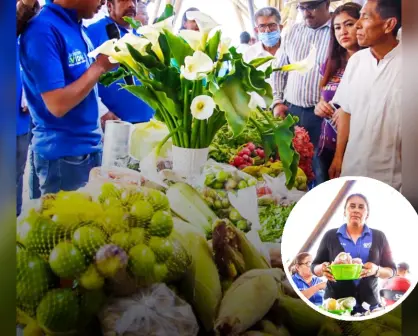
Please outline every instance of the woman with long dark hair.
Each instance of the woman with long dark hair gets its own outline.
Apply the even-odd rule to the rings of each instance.
[[[318,184],[329,180],[328,171],[333,159],[336,147],[336,126],[338,115],[329,103],[333,98],[343,74],[349,58],[356,52],[361,49],[357,41],[356,33],[357,31],[355,24],[360,16],[361,5],[350,2],[338,7],[332,15],[331,22],[330,42],[328,50],[328,56],[326,61],[321,67],[320,71],[322,78],[320,85],[321,89],[321,98],[315,109],[315,114],[320,117],[324,118],[318,147],[319,149],[318,154],[319,158],[318,162],[322,167],[319,171],[323,171],[323,176],[315,176]]]
[[[312,263],[311,268],[313,274],[319,277],[324,276],[328,279],[323,299],[333,298],[337,300],[341,298],[354,297],[357,302],[351,314],[364,313],[363,303],[370,305],[370,311],[381,306],[378,284],[378,279],[390,279],[396,274],[396,266],[392,258],[391,248],[385,235],[382,231],[370,227],[366,224],[370,211],[369,202],[363,194],[351,194],[346,200],[344,207],[344,215],[346,219],[346,223],[339,227],[326,232],[320,243],[316,256]],[[356,259],[358,264],[362,263],[362,271],[358,280],[342,280],[336,281],[329,266],[342,254],[347,258],[353,258],[352,263]]]

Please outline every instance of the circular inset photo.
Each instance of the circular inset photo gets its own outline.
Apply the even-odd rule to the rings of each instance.
[[[287,220],[282,239],[282,255],[284,268],[289,281],[300,297],[310,306],[326,316],[347,321],[356,321],[374,318],[389,312],[398,306],[409,295],[416,285],[418,278],[418,261],[415,249],[418,230],[418,215],[410,203],[396,190],[384,183],[373,179],[361,177],[345,177],[328,181],[309,191],[296,205]]]

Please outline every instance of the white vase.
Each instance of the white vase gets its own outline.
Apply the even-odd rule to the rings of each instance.
[[[173,170],[175,173],[185,178],[195,177],[201,174],[203,166],[208,161],[209,148],[195,149],[178,147],[173,145],[172,148]]]

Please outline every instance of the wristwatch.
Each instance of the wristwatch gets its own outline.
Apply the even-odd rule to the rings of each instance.
[[[375,276],[377,279],[380,275],[380,267],[379,265],[375,274]]]

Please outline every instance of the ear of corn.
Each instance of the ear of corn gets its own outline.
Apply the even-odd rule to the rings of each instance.
[[[188,250],[193,258],[191,266],[180,283],[180,291],[186,299],[193,307],[197,316],[202,323],[206,331],[213,330],[214,323],[222,296],[222,289],[217,269],[213,259],[212,254],[205,238],[190,233],[185,236],[183,241],[186,245]]]
[[[217,266],[220,274],[224,280],[233,280],[247,271],[254,269],[271,269],[265,258],[258,251],[254,246],[247,238],[243,232],[238,229],[227,220],[223,219],[224,220],[217,220],[214,225],[212,243],[215,260]]]
[[[337,336],[342,335],[341,331],[337,323],[308,306],[303,300],[289,297],[280,294],[278,299],[274,304],[269,316],[272,321],[273,322],[278,324],[283,323],[292,334],[311,335],[316,335],[323,329],[324,334],[322,336],[328,335]],[[326,327],[322,327],[325,325],[329,325]],[[333,331],[330,333],[327,331]]]
[[[268,320],[262,320],[257,324],[259,324],[261,331],[267,333],[271,334],[273,336],[280,336],[280,331],[278,327],[275,324]]]
[[[166,194],[169,200],[171,209],[182,218],[186,220],[187,222],[201,230],[203,229],[207,237],[210,238],[212,229],[212,225],[217,218],[216,214],[208,206],[197,191],[187,184],[182,182],[178,182],[169,187]]]
[[[243,332],[260,320],[270,309],[276,299],[278,287],[277,279],[271,273],[263,272],[263,270],[255,270],[242,274],[226,292],[221,302],[218,318],[215,323],[215,330],[221,335],[237,335]],[[250,304],[257,301],[257,305]]]

